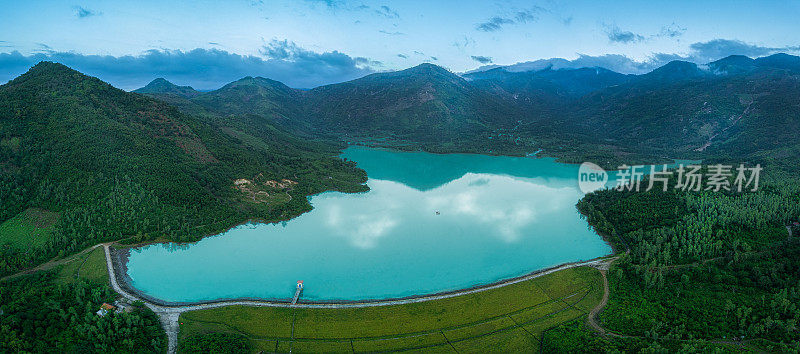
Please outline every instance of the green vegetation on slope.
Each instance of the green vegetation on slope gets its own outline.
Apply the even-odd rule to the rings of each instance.
[[[394,350],[471,351],[537,351],[542,332],[561,323],[583,316],[599,303],[603,293],[602,280],[598,271],[592,268],[580,267],[557,272],[527,281],[488,291],[446,299],[402,305],[360,308],[328,309],[302,309],[235,306],[188,312],[181,315],[180,339],[185,347],[195,347],[221,333],[247,336],[255,351],[296,352],[368,352]]]
[[[53,228],[58,218],[57,214],[40,209],[34,208],[29,208],[12,218],[7,220],[0,225],[0,244],[7,244],[8,246],[23,250],[31,249],[42,246],[52,239]]]
[[[0,87],[0,171],[0,223],[13,218],[29,208],[39,208],[59,214],[48,242],[24,249],[8,245],[0,247],[0,276],[38,264],[55,256],[64,256],[96,243],[127,238],[137,241],[160,239],[191,241],[208,234],[218,232],[251,218],[269,221],[285,220],[311,209],[306,196],[328,190],[352,192],[365,190],[366,175],[352,163],[337,159],[338,146],[325,143],[312,143],[266,124],[257,130],[249,130],[246,125],[218,126],[201,117],[185,114],[162,102],[137,94],[125,92],[59,64],[42,62],[18,78]],[[236,180],[246,180],[265,185],[286,180],[278,198],[247,199],[247,192],[237,187]]]
[[[57,272],[58,275],[56,281],[63,283],[74,282],[79,279],[98,284],[109,284],[109,279],[105,254],[103,247],[97,247],[89,252],[82,254],[59,268]]]

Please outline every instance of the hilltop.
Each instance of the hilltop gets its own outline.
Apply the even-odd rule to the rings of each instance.
[[[200,92],[195,90],[190,86],[179,86],[172,83],[163,78],[157,78],[152,81],[146,86],[132,92],[140,93],[153,94],[176,95],[182,97],[189,98],[194,97],[200,94]]]

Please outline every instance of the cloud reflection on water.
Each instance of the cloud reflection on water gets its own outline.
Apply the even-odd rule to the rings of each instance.
[[[398,226],[408,223],[417,223],[420,228],[443,227],[448,230],[479,228],[487,230],[488,235],[509,243],[517,242],[530,233],[535,233],[537,223],[549,223],[548,216],[564,212],[565,208],[573,208],[580,195],[576,188],[564,187],[552,187],[534,179],[491,174],[467,173],[461,177],[430,190],[421,191],[398,182],[383,180],[370,180],[371,191],[357,198],[341,195],[329,195],[328,198],[340,199],[333,203],[324,203],[325,223],[332,235],[345,238],[354,248],[369,249],[378,246],[381,239],[392,237],[403,238],[410,228]]]

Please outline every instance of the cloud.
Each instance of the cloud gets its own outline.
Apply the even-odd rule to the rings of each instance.
[[[482,64],[487,64],[492,63],[492,58],[487,56],[476,56],[474,55],[470,57],[472,58],[472,59]]]
[[[73,10],[75,11],[75,15],[79,18],[85,18],[93,16],[101,15],[102,13],[91,10],[81,6],[73,6]]]
[[[508,24],[512,24],[515,22],[508,18],[497,16],[495,16],[482,23],[479,23],[476,27],[477,30],[485,32],[493,32],[502,29],[502,26]]]
[[[681,36],[686,32],[686,28],[680,26],[673,22],[669,25],[663,26],[658,33],[647,35],[638,34],[630,31],[621,30],[617,25],[604,25],[604,30],[610,42],[617,43],[627,44],[646,41],[657,38],[677,38]]]
[[[528,9],[519,10],[513,13],[502,16],[494,16],[483,22],[476,25],[477,30],[485,32],[493,32],[501,30],[505,25],[516,24],[521,24],[538,21],[539,19],[538,13],[551,12],[541,7],[535,6]]]
[[[328,206],[324,224],[330,229],[331,233],[346,237],[352,246],[362,249],[370,249],[376,247],[379,239],[386,236],[401,223],[397,216],[400,214],[397,210],[399,205],[393,201],[388,202],[382,201],[375,201],[380,207],[374,210],[354,213],[345,211],[341,205],[336,204]]]
[[[292,87],[307,88],[350,80],[372,73],[380,63],[363,57],[353,57],[337,51],[319,53],[304,49],[289,41],[273,41],[261,48],[265,57],[237,54],[218,49],[196,49],[188,51],[174,50],[151,50],[138,55],[116,56],[89,55],[54,51],[24,55],[18,52],[0,53],[0,82],[5,82],[23,73],[40,61],[53,61],[62,63],[86,74],[98,77],[117,87],[128,90],[142,87],[154,78],[163,77],[180,85],[190,85],[199,90],[215,89],[246,76],[261,76],[280,81]]]
[[[402,59],[407,59],[408,57],[407,55],[403,54],[397,54],[397,57],[404,58]]]
[[[731,55],[743,55],[751,57],[757,57],[764,56],[780,52],[796,52],[800,50],[800,46],[767,47],[748,43],[738,40],[716,39],[710,41],[694,43],[690,45],[691,55],[692,60],[697,62],[704,63],[722,58]]]
[[[710,41],[693,43],[689,47],[689,52],[685,54],[654,53],[642,60],[636,60],[620,54],[591,55],[579,54],[576,59],[570,60],[560,58],[542,59],[505,66],[506,70],[514,72],[543,70],[549,68],[554,70],[563,69],[570,69],[586,67],[600,67],[625,74],[642,74],[653,70],[673,60],[680,60],[692,62],[699,64],[705,64],[732,55],[744,55],[754,58],[782,52],[791,53],[800,53],[800,46],[769,47],[752,44],[737,40],[715,39]],[[482,71],[498,67],[494,65],[488,65],[472,71]]]
[[[303,0],[314,8],[318,5],[324,5],[329,10],[335,12],[339,11],[367,13],[388,19],[400,19],[401,17],[399,13],[394,9],[386,5],[383,5],[375,7],[365,4],[358,4],[345,0]],[[362,23],[362,21],[357,18],[354,22],[355,24]]]
[[[468,47],[473,46],[477,43],[476,42],[473,38],[466,36],[464,36],[462,40],[454,41],[452,45],[460,50],[463,50]]]
[[[273,40],[260,49],[260,53],[269,59],[292,62],[298,65],[311,73],[319,69],[355,67],[360,66],[381,66],[381,62],[368,59],[364,57],[352,57],[338,51],[319,53],[302,48],[292,41],[284,40]]]
[[[616,43],[622,43],[626,44],[643,41],[645,38],[644,36],[634,33],[630,31],[625,31],[621,30],[618,26],[614,25],[615,26],[606,26],[605,31],[609,41]]]
[[[329,8],[337,8],[344,4],[344,0],[304,0],[304,1],[313,5],[323,4]]]
[[[518,11],[515,15],[515,19],[517,23],[524,23],[533,22],[537,20],[538,20],[538,16],[534,14],[539,11],[529,10],[521,10],[523,11]]]
[[[466,173],[465,175],[442,186],[422,194],[421,201],[430,210],[442,210],[442,219],[454,216],[460,217],[465,227],[488,227],[490,236],[494,236],[506,242],[516,242],[527,236],[530,237],[529,231],[553,221],[549,217],[554,212],[566,210],[573,207],[573,198],[577,197],[572,187],[564,187],[560,188],[548,186],[530,180],[524,181],[514,177],[474,173]],[[532,196],[527,199],[519,199],[519,195]]]
[[[398,31],[392,32],[384,30],[379,30],[379,34],[380,33],[393,36],[402,35],[404,35],[404,33]]]
[[[676,38],[681,36],[685,33],[687,29],[677,25],[673,22],[672,24],[662,27],[661,31],[655,36],[659,37],[663,37]]]
[[[387,18],[394,19],[399,19],[400,17],[397,11],[396,11],[385,5],[384,5],[382,6],[381,6],[375,10],[376,13]]]
[[[48,45],[43,43],[35,43],[38,47],[38,48],[37,52],[50,53],[54,52],[54,51],[51,46]]]
[[[536,71],[546,69],[558,70],[561,69],[573,69],[587,67],[601,67],[610,70],[622,73],[629,73],[640,74],[648,72],[672,60],[686,59],[678,55],[656,54],[642,61],[636,61],[624,55],[616,54],[608,54],[595,56],[583,54],[579,54],[576,59],[570,60],[559,58],[542,59],[505,66],[506,70],[513,72]],[[485,71],[499,66],[491,65],[480,68],[474,71]]]

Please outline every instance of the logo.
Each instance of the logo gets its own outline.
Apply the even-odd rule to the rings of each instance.
[[[605,187],[608,181],[608,174],[602,167],[590,162],[585,162],[580,165],[578,176],[578,185],[580,190],[585,194],[586,194]]]

